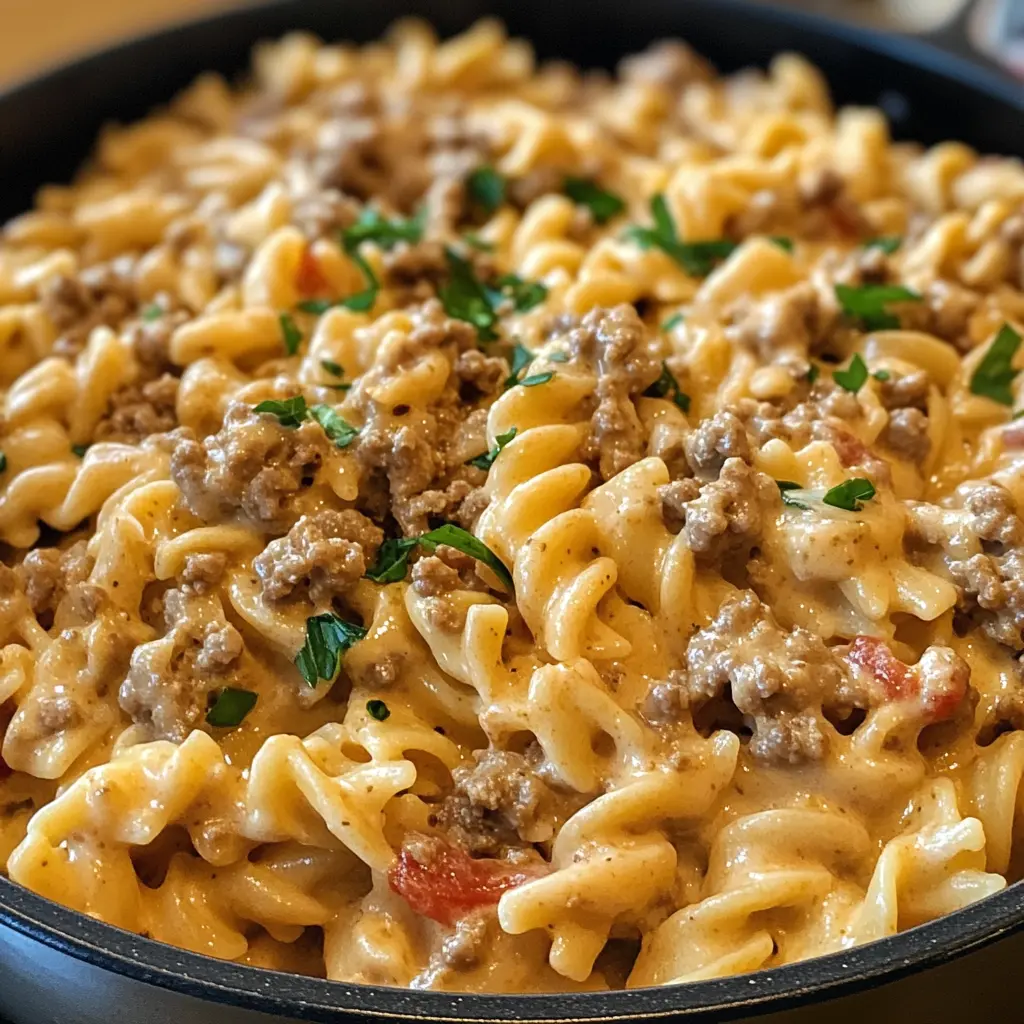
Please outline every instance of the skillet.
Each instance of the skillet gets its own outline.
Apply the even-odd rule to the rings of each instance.
[[[177,1024],[251,1024],[258,1021],[453,1020],[587,1021],[634,1020],[722,1021],[771,1014],[770,1020],[905,1021],[976,1020],[993,1013],[1008,1021],[1022,1018],[1011,987],[995,980],[1014,970],[1024,943],[1024,890],[1021,883],[952,915],[868,946],[751,975],[641,991],[541,996],[468,996],[349,985],[263,971],[213,960],[147,940],[76,914],[0,878],[0,1012],[16,1024],[59,1021],[63,1024]],[[605,66],[661,37],[682,36],[725,71],[765,62],[781,50],[799,50],[824,70],[838,102],[880,106],[889,115],[895,137],[930,143],[957,137],[982,151],[1024,156],[1024,89],[995,73],[919,41],[885,36],[794,12],[776,10],[738,0],[498,0],[278,0],[157,33],[77,61],[0,95],[0,221],[28,207],[34,189],[45,182],[67,180],[85,157],[104,122],[139,118],[208,68],[231,74],[242,71],[255,41],[301,27],[329,39],[372,40],[397,17],[411,13],[427,17],[444,36],[462,29],[482,15],[494,14],[535,44],[541,58],[561,57],[585,66]],[[841,997],[824,1011],[784,1011]]]

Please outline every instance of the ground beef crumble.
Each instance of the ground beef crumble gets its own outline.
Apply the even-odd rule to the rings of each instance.
[[[254,561],[253,567],[260,578],[264,599],[278,601],[294,595],[297,591],[308,594],[310,600],[318,604],[343,593],[365,574],[383,540],[383,531],[365,516],[354,510],[325,510],[298,520],[285,537],[272,541]]]

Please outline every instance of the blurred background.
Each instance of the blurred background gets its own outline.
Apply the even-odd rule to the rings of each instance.
[[[13,81],[68,56],[170,21],[183,19],[238,3],[242,0],[0,0],[0,83]],[[796,7],[898,32],[932,36],[941,45],[997,63],[1024,79],[1024,0],[774,0],[781,5]]]

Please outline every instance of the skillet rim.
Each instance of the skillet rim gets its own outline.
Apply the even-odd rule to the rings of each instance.
[[[720,1020],[747,1012],[767,1012],[817,1000],[822,1002],[878,982],[884,983],[952,960],[1024,929],[1024,881],[952,914],[867,945],[759,972],[668,987],[587,993],[484,995],[420,991],[336,982],[268,971],[191,953],[114,927],[46,899],[0,876],[0,926],[75,959],[138,982],[203,1000],[301,1019],[330,1021],[342,1014],[400,1020],[487,1021],[514,1018],[523,1022],[649,1020],[671,1016]],[[697,5],[730,14],[774,20],[801,34],[827,37],[924,70],[1024,113],[1024,88],[1000,74],[914,38],[896,37],[804,12],[737,0],[690,0]],[[219,31],[272,14],[294,11],[296,26],[302,23],[302,0],[263,0],[259,3],[169,25],[93,50],[0,90],[0,108],[152,44],[174,45],[179,38],[203,29]]]

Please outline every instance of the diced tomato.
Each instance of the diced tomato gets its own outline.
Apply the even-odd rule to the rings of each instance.
[[[957,655],[947,648],[930,648],[917,665],[909,666],[895,657],[883,640],[873,637],[859,636],[854,639],[847,657],[850,662],[867,670],[881,685],[886,700],[894,702],[918,701],[928,722],[944,721],[953,715],[961,704],[967,692],[970,674],[969,666]]]
[[[911,700],[919,694],[919,681],[916,676],[912,675],[908,666],[895,657],[885,642],[878,638],[860,635],[855,638],[847,656],[849,661],[867,670],[881,683],[887,701]]]
[[[402,896],[415,912],[450,926],[474,910],[497,904],[503,893],[540,876],[543,872],[535,868],[526,868],[491,859],[473,859],[461,850],[439,840],[431,840],[424,843],[427,863],[422,863],[408,848],[403,848],[389,874],[389,883],[392,890]]]
[[[841,430],[832,430],[831,442],[837,453],[844,467],[850,467],[856,465],[864,465],[874,460],[874,457],[868,448],[856,436]]]
[[[302,255],[295,279],[295,285],[300,294],[307,298],[312,297],[325,291],[329,284],[324,277],[316,258],[308,244],[303,250]]]

